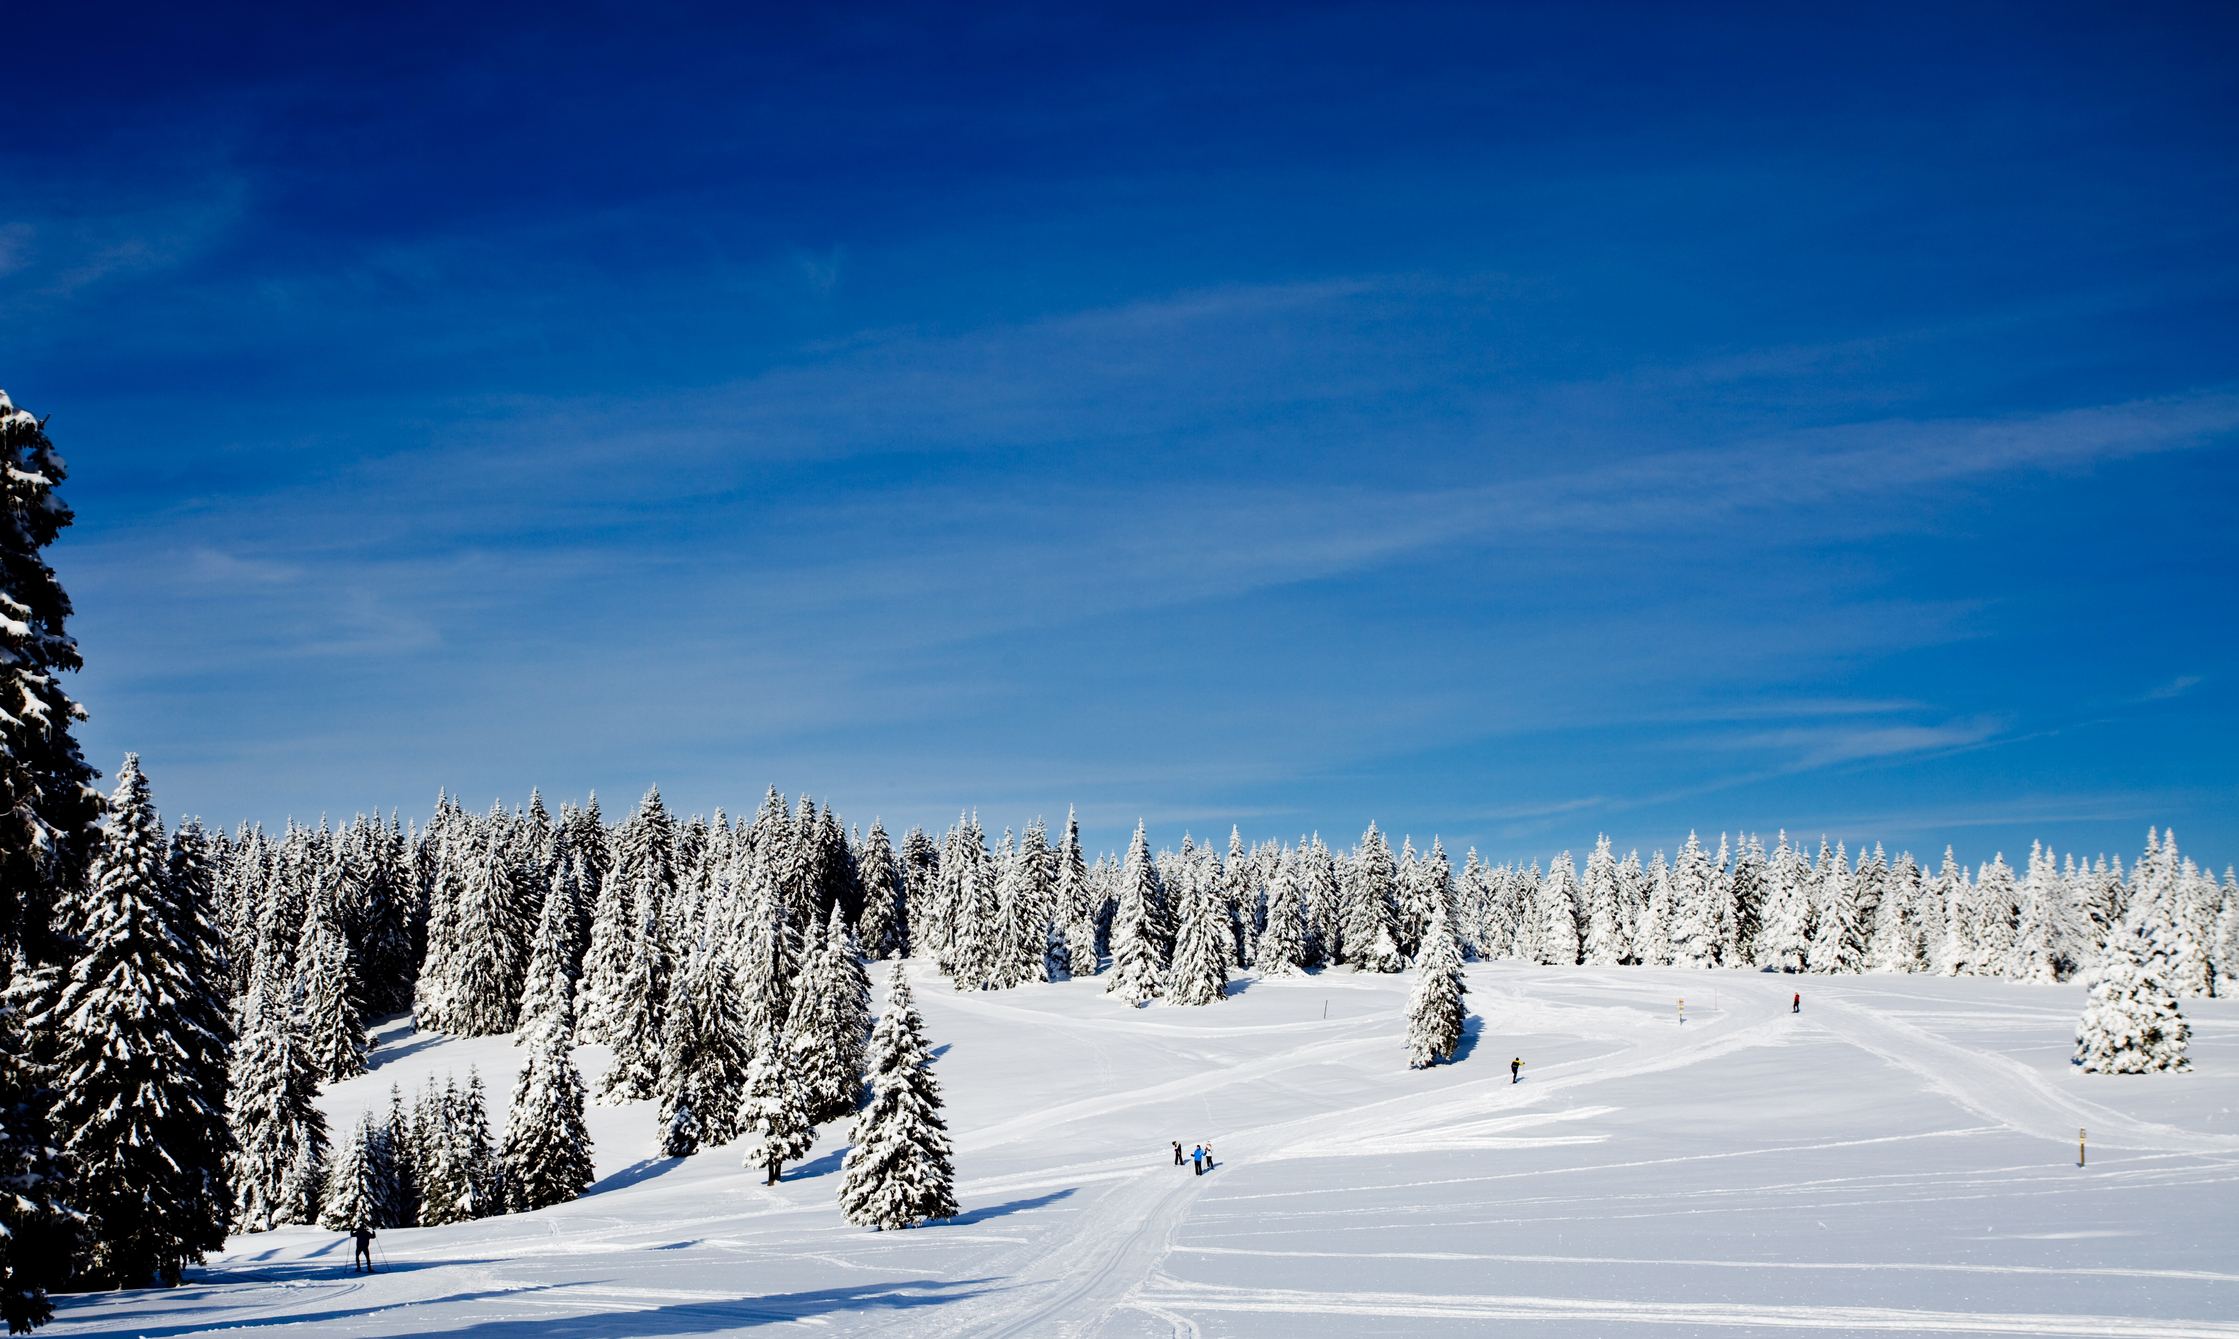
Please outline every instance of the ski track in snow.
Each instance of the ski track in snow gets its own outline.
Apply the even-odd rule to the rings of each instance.
[[[951,1224],[876,1235],[838,1220],[834,1131],[784,1185],[767,1189],[724,1148],[679,1163],[650,1158],[650,1103],[593,1110],[606,1190],[554,1211],[382,1235],[390,1273],[337,1279],[348,1254],[334,1234],[298,1229],[242,1238],[190,1287],[63,1298],[50,1335],[459,1333],[480,1339],[722,1334],[787,1324],[927,1339],[951,1336],[1302,1335],[1476,1331],[1497,1324],[1575,1336],[1652,1326],[1728,1336],[1763,1330],[2239,1339],[2239,1272],[2221,1269],[2238,1234],[2239,1135],[2205,1128],[2239,1105],[2239,1045],[2197,1056],[2195,1075],[2066,1084],[2064,1041],[2081,991],[1917,978],[1774,978],[1651,969],[1472,967],[1473,1051],[1458,1065],[1412,1075],[1400,1059],[1406,977],[1290,978],[1205,1010],[1129,1009],[1099,994],[1103,981],[964,996],[925,983],[918,996],[942,1060],[965,1212]],[[418,1046],[390,1061],[403,1077],[476,1063],[504,1089],[517,1051],[503,1037]],[[1221,1162],[1200,1178],[1161,1154],[1170,1133],[1214,1134]],[[2202,1002],[2196,1038],[2239,1036],[2216,1002]],[[2140,1196],[2181,1196],[2174,1232]],[[2160,1233],[2191,1253],[2164,1265],[2145,1243]],[[2090,1127],[2094,1161],[2072,1167],[2075,1127]],[[351,1097],[385,1102],[386,1069]],[[1531,1061],[1520,1085],[1506,1071],[1512,1046]],[[1344,1017],[1317,1018],[1324,995],[1343,1004]],[[1953,1039],[1991,1032],[1999,1051]]]

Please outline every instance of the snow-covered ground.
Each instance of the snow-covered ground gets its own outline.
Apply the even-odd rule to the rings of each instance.
[[[1401,1042],[1407,977],[1359,977],[1342,970],[1290,981],[1238,980],[1222,1005],[1131,1010],[1101,994],[1102,980],[961,996],[912,964],[957,1147],[961,1217],[917,1231],[876,1233],[846,1225],[834,1205],[844,1126],[774,1189],[722,1148],[680,1161],[655,1157],[652,1104],[592,1108],[601,1182],[582,1201],[533,1214],[381,1234],[389,1273],[353,1278],[345,1239],[305,1228],[237,1238],[184,1288],[61,1298],[51,1335],[462,1333],[484,1339],[721,1334],[781,1324],[899,1335],[1290,1335],[1896,1333],[2239,1337],[2239,1006],[2191,1000],[2193,1074],[2085,1076],[2067,1064],[2083,991],[1998,981],[1472,965],[1470,1038],[1457,1065],[1409,1072]],[[507,1039],[449,1040],[390,1027],[374,1075],[335,1087],[324,1104],[339,1131],[390,1088],[480,1065],[499,1121],[520,1053]],[[1219,1166],[1203,1178],[1171,1165],[1170,1140],[1213,1142]],[[2089,1128],[2089,1165],[2077,1167],[2076,1129]]]

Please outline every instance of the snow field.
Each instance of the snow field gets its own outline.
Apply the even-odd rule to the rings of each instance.
[[[1402,1042],[1409,975],[1238,979],[1224,1004],[1130,1009],[1089,981],[958,995],[922,962],[911,966],[957,1151],[959,1219],[910,1232],[873,1233],[842,1222],[834,1201],[846,1126],[831,1126],[779,1187],[765,1187],[732,1147],[658,1159],[653,1102],[590,1109],[601,1181],[583,1200],[536,1213],[381,1234],[391,1273],[353,1278],[345,1239],[309,1228],[238,1237],[184,1288],[63,1298],[51,1334],[173,1335],[243,1329],[276,1335],[456,1333],[485,1338],[726,1334],[796,1323],[838,1334],[1284,1336],[1856,1333],[2239,1336],[2239,1080],[2239,1007],[2191,999],[2192,1074],[2085,1076],[2068,1064],[2082,987],[1913,976],[1803,977],[1664,969],[1470,965],[1470,1024],[1458,1064],[1410,1072]],[[524,1052],[507,1038],[417,1036],[390,1024],[370,1075],[331,1087],[321,1102],[338,1131],[389,1093],[479,1065],[498,1120]],[[1171,1164],[1172,1141],[1213,1143],[1219,1166],[1203,1178]],[[605,1048],[584,1047],[577,1059],[595,1085]],[[2076,1167],[2075,1127],[2090,1129],[2088,1166]]]

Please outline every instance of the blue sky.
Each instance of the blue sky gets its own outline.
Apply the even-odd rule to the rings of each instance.
[[[2217,868],[2239,857],[2233,511],[2239,492],[2239,108],[2231,11],[2210,6],[1561,6],[1222,7],[386,7],[377,13],[61,6],[12,16],[10,127],[0,138],[0,386],[52,422],[80,519],[54,557],[78,603],[88,753],[105,771],[140,750],[167,811],[229,822],[466,798],[601,795],[611,812],[655,782],[683,809],[750,806],[769,783],[830,798],[849,819],[940,825],[971,804],[995,827],[1078,807],[1100,846],[1127,830],[1355,835],[1367,820],[1503,858],[1741,828],[2016,857],[2032,839],[2129,857],[2156,823]]]

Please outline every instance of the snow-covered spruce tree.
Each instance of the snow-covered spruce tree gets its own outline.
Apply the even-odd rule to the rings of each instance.
[[[1394,973],[1404,970],[1405,962],[1400,952],[1395,924],[1396,865],[1383,836],[1372,820],[1352,863],[1351,878],[1346,880],[1343,940],[1345,958],[1357,972]]]
[[[1257,942],[1254,969],[1262,979],[1300,975],[1306,967],[1306,924],[1298,877],[1299,851],[1285,848],[1267,888],[1265,923]]]
[[[748,1140],[742,1165],[766,1170],[766,1185],[780,1183],[783,1164],[799,1157],[813,1144],[814,1130],[801,1090],[793,1075],[798,1056],[788,1052],[780,1033],[773,1031],[766,1033],[750,1067],[740,1114]]]
[[[739,1110],[752,1057],[748,1049],[756,1033],[747,1004],[738,988],[729,959],[710,938],[703,938],[690,954],[671,991],[665,1023],[660,1067],[661,1127],[676,1135],[680,1113],[689,1110],[693,1143],[724,1144],[739,1133]]]
[[[1054,876],[1056,881],[1055,898],[1061,923],[1067,974],[1074,977],[1094,977],[1101,967],[1097,946],[1097,899],[1092,890],[1080,840],[1077,814],[1069,808],[1065,835],[1056,854]]]
[[[1170,1005],[1206,1005],[1226,998],[1228,956],[1223,941],[1228,932],[1227,918],[1215,885],[1200,872],[1188,877],[1173,962],[1165,983],[1164,997]]]
[[[1426,1068],[1442,1060],[1451,1061],[1462,1037],[1465,1017],[1463,998],[1467,991],[1459,943],[1442,910],[1436,910],[1427,929],[1417,963],[1418,978],[1410,994],[1407,1038],[1410,1068]]]
[[[1694,830],[1673,861],[1670,877],[1671,897],[1676,920],[1671,928],[1672,960],[1676,966],[1700,969],[1718,964],[1718,916],[1713,898],[1711,861]]]
[[[1975,969],[1977,975],[1998,976],[2007,973],[2015,944],[2020,912],[2020,883],[2000,852],[1988,865],[1981,867],[1973,889],[1973,924],[1977,954]]]
[[[1306,965],[1312,967],[1339,960],[1341,953],[1342,923],[1342,900],[1333,857],[1316,832],[1310,836],[1302,836],[1297,852],[1298,862],[1295,873],[1306,923]]]
[[[516,1043],[521,1044],[537,1040],[551,1017],[564,1013],[573,1029],[576,983],[570,968],[576,957],[574,940],[579,922],[573,894],[579,867],[574,861],[553,875],[539,916],[523,987]]]
[[[1570,852],[1564,850],[1551,864],[1546,878],[1540,886],[1541,930],[1538,962],[1551,965],[1577,965],[1582,953],[1578,908],[1578,884]]]
[[[2189,1029],[2162,976],[2168,958],[2153,925],[2135,918],[2111,928],[2099,951],[2097,965],[2090,970],[2087,1003],[2078,1025],[2075,1064],[2087,1072],[2128,1074],[2188,1070]]]
[[[283,1223],[310,1221],[296,1215],[304,1198],[306,1169],[319,1165],[328,1143],[326,1120],[315,1105],[317,1079],[306,1042],[294,1021],[288,1000],[275,983],[260,978],[247,999],[232,1071],[230,1122],[238,1146],[233,1156],[235,1224],[241,1231],[264,1231]]]
[[[399,1087],[392,1082],[390,1105],[383,1128],[383,1152],[385,1156],[387,1177],[382,1227],[407,1227],[419,1224],[421,1179],[419,1157],[419,1142],[414,1134],[411,1111],[405,1106]]]
[[[491,1141],[484,1087],[477,1069],[470,1069],[470,1081],[463,1091],[451,1080],[434,1103],[441,1116],[433,1120],[427,1137],[434,1167],[424,1190],[423,1223],[430,1225],[463,1222],[503,1212],[498,1166]]]
[[[2065,946],[2070,932],[2067,899],[2054,854],[2040,843],[2033,841],[2026,873],[2020,889],[2015,942],[2009,956],[2005,974],[2014,979],[2049,984],[2061,980],[2070,964]]]
[[[523,1072],[513,1094],[499,1159],[507,1212],[526,1212],[575,1199],[594,1181],[592,1140],[585,1119],[586,1088],[569,1052],[573,1029],[568,1003],[564,997],[539,1015]]]
[[[601,1099],[619,1103],[656,1096],[660,1091],[660,1052],[669,986],[670,961],[657,906],[643,898],[639,899],[639,927],[632,939],[632,956],[610,1002],[609,1043],[615,1053],[601,1083]],[[623,877],[618,868],[613,877]]]
[[[1112,976],[1105,990],[1132,1004],[1140,1004],[1160,996],[1166,976],[1153,925],[1159,890],[1144,825],[1139,821],[1123,868],[1111,933]]]
[[[1000,910],[996,870],[976,815],[967,815],[950,832],[941,856],[941,876],[950,922],[950,943],[948,966],[954,988],[959,991],[981,990],[993,982],[997,955]]]
[[[1807,964],[1807,951],[1811,941],[1811,908],[1808,888],[1809,872],[1800,853],[1791,847],[1783,829],[1768,868],[1768,891],[1756,945],[1758,966],[1788,972],[1801,972]]]
[[[322,1081],[336,1082],[366,1073],[367,1036],[358,1005],[358,987],[351,969],[349,950],[335,898],[322,888],[317,894],[304,931],[305,946],[299,951],[302,1022],[312,1065]]]
[[[91,1248],[84,1279],[108,1286],[142,1286],[153,1277],[175,1286],[183,1265],[224,1244],[224,1216],[205,1194],[202,1172],[219,1165],[229,1146],[222,1114],[223,1092],[206,1091],[200,1058],[220,1039],[197,1036],[199,1010],[181,1008],[206,988],[168,923],[171,906],[165,885],[167,842],[136,755],[127,755],[90,870],[90,885],[74,903],[71,932],[82,947],[40,1027],[50,1030],[58,1099],[51,1119],[73,1177],[73,1204],[87,1215]]]
[[[1815,973],[1855,973],[1863,970],[1865,946],[1855,886],[1843,844],[1839,842],[1830,857],[1823,840],[1818,873],[1817,918],[1808,954],[1809,969]]]
[[[1023,841],[1014,842],[1007,830],[994,864],[996,920],[986,940],[984,986],[999,989],[1048,980],[1049,854],[1037,822]]]
[[[378,1146],[382,1136],[370,1111],[363,1113],[329,1166],[318,1226],[331,1231],[349,1232],[360,1226],[381,1226],[384,1218],[384,1189],[378,1163]]]
[[[872,1034],[869,1053],[870,1102],[854,1121],[839,1188],[839,1204],[849,1221],[876,1229],[901,1228],[955,1216],[954,1179],[938,1081],[931,1072],[933,1060],[901,966],[897,963],[890,980],[887,1005]]]
[[[811,1124],[823,1124],[851,1115],[861,1103],[865,1047],[870,1026],[867,991],[860,964],[839,907],[834,907],[817,952],[806,960],[794,993],[784,1039],[795,1064],[795,1078],[801,1089],[803,1105]]]
[[[47,1119],[54,1094],[42,1085],[38,1069],[30,1059],[18,1001],[12,998],[0,1005],[0,1181],[9,1191],[0,1204],[0,1221],[7,1229],[0,1236],[0,1314],[11,1334],[26,1333],[53,1315],[46,1287],[67,1281],[81,1240],[81,1223],[61,1199],[67,1184]]]
[[[875,819],[856,861],[865,899],[859,925],[859,937],[864,955],[873,961],[908,956],[907,911],[901,866],[881,822]]]
[[[44,940],[56,897],[79,884],[95,835],[103,798],[90,784],[97,775],[84,761],[70,729],[85,711],[64,693],[59,673],[83,668],[75,642],[64,629],[72,604],[41,553],[75,518],[54,490],[65,478],[64,461],[53,449],[38,418],[16,407],[0,391],[0,454],[8,465],[0,482],[0,676],[0,696],[8,705],[0,715],[0,915],[0,949],[21,948],[34,963],[51,960]]]
[[[1625,955],[1623,915],[1617,878],[1617,862],[1608,837],[1604,834],[1598,837],[1595,849],[1588,859],[1583,880],[1587,930],[1583,947],[1585,962],[1590,965],[1608,966],[1620,963]]]

